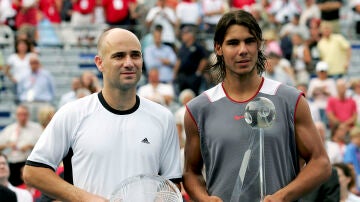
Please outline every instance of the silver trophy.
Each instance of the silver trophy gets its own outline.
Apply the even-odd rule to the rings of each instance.
[[[231,202],[248,201],[263,201],[266,192],[265,173],[264,148],[264,128],[270,127],[275,119],[276,112],[275,111],[275,106],[270,99],[263,97],[257,97],[246,105],[244,114],[246,123],[252,127],[253,131],[253,135],[250,136],[248,148],[244,154],[243,158],[234,188],[232,193]]]
[[[158,175],[146,175],[143,174],[128,178],[121,183],[115,190],[110,198],[110,202],[183,202],[182,196],[176,185],[169,180],[162,177]]]

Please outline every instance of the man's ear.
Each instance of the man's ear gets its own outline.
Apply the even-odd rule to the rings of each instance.
[[[220,55],[219,56],[223,55],[222,49],[220,45],[219,44],[215,44],[215,47],[214,45],[215,48],[214,47],[215,51],[216,55]]]
[[[101,57],[98,55],[96,55],[94,61],[97,67],[100,72],[103,72],[103,66]]]

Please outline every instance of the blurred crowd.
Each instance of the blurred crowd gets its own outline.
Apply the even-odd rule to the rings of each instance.
[[[287,85],[295,86],[304,93],[309,102],[312,115],[323,138],[331,163],[343,168],[339,164],[350,165],[351,173],[347,177],[354,182],[341,185],[350,193],[360,196],[360,160],[358,152],[360,148],[360,75],[350,76],[348,72],[352,55],[350,42],[342,29],[341,8],[347,6],[350,10],[352,30],[356,37],[360,32],[360,0],[345,1],[337,0],[263,0],[259,1],[253,0],[151,0],[145,1],[137,0],[0,0],[0,29],[10,28],[15,35],[14,52],[5,58],[0,50],[0,83],[5,80],[11,81],[10,91],[14,94],[14,102],[17,107],[14,113],[17,120],[0,131],[0,150],[7,155],[10,170],[9,181],[13,186],[19,186],[30,191],[35,202],[41,195],[31,188],[24,185],[21,178],[21,170],[29,153],[53,115],[62,105],[101,90],[102,81],[94,71],[83,71],[81,75],[72,78],[71,89],[56,100],[56,82],[52,73],[43,66],[40,55],[43,47],[38,44],[44,36],[40,25],[47,23],[53,26],[63,25],[73,29],[73,35],[66,36],[77,41],[85,35],[77,35],[76,28],[87,26],[121,27],[132,30],[140,39],[142,44],[144,64],[143,75],[138,87],[138,95],[145,97],[169,108],[175,116],[180,142],[180,148],[184,148],[185,134],[183,127],[183,119],[186,103],[197,95],[216,84],[217,75],[209,71],[207,67],[215,62],[212,45],[207,43],[212,40],[215,27],[222,14],[232,9],[243,9],[253,14],[263,31],[263,50],[267,58],[265,77],[277,80]],[[87,34],[86,41],[96,44],[96,38]],[[343,198],[349,194],[341,192]],[[0,163],[0,174],[3,167]]]

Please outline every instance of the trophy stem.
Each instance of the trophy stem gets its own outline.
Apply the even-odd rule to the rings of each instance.
[[[260,202],[262,202],[263,201],[265,196],[266,186],[264,182],[265,182],[265,170],[264,153],[264,130],[263,128],[259,128],[259,160],[260,170],[259,174],[260,188],[260,194],[261,194],[260,198]]]

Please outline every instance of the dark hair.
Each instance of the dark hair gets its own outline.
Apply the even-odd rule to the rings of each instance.
[[[163,26],[160,24],[156,24],[154,27],[154,31],[158,31],[162,32],[163,30]]]
[[[333,166],[342,170],[345,176],[351,178],[351,179],[348,185],[348,189],[351,189],[355,184],[354,170],[347,164],[343,163],[337,163],[333,164]]]
[[[244,26],[248,28],[250,33],[255,37],[258,43],[259,47],[263,41],[262,35],[262,31],[256,20],[250,13],[243,10],[230,11],[232,12],[225,13],[219,21],[216,27],[214,37],[214,47],[217,45],[221,45],[224,41],[228,28],[233,25],[239,25]],[[226,70],[224,61],[223,56],[216,55],[216,60],[213,65],[210,66],[210,70],[214,71],[217,78],[214,79],[218,82],[220,82],[224,80],[226,74]],[[265,66],[266,58],[262,50],[259,49],[258,54],[258,60],[256,64],[257,72],[260,76],[265,70]]]
[[[15,52],[18,53],[18,44],[23,43],[25,43],[27,45],[27,49],[26,51],[27,53],[31,52],[31,45],[30,41],[22,39],[17,40],[15,41],[15,45],[14,49],[15,47]]]

